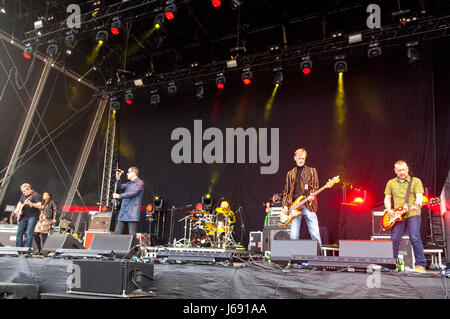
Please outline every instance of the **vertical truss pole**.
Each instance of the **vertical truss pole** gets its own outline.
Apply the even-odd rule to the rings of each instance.
[[[117,169],[116,145],[115,141],[116,137],[116,113],[110,109],[105,145],[105,151],[103,173],[101,193],[100,203],[105,206],[110,206],[112,199],[113,188],[114,184],[113,182],[115,174],[115,169]]]
[[[21,152],[27,135],[38,105],[47,80],[51,69],[51,65],[52,61],[47,61],[44,66],[40,79],[37,86],[33,97],[23,126],[15,147],[4,177],[1,182],[0,195],[0,206],[5,195],[11,179],[15,172],[19,157]]]
[[[84,145],[73,179],[66,198],[64,202],[64,207],[67,211],[72,203],[75,193],[78,192],[78,186],[86,164],[89,155],[96,135],[104,113],[105,107],[108,101],[108,96],[103,96],[99,103],[94,119],[91,125],[89,133]]]

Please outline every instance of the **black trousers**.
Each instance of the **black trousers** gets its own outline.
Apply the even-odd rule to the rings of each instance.
[[[129,226],[128,227],[128,234],[136,235],[138,222],[128,222],[118,221],[114,232],[116,234],[123,234],[125,225]]]

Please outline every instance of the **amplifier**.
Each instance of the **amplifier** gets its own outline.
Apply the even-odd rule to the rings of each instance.
[[[111,212],[100,212],[102,213],[97,213],[90,219],[88,230],[92,231],[94,230],[109,231],[110,229],[112,214]]]
[[[381,225],[382,219],[385,213],[385,211],[372,211],[372,235],[375,236],[384,236],[388,235],[389,236],[391,232],[390,230],[384,230]]]
[[[0,225],[0,246],[8,246],[15,247],[16,245],[16,234],[18,226],[19,225],[1,224]]]
[[[279,225],[280,226],[273,227],[275,226],[268,226],[264,227],[263,232],[263,251],[271,251],[271,248],[273,240],[289,240],[290,238],[290,228]]]
[[[408,269],[414,269],[414,265],[415,261],[413,250],[410,240],[409,236],[403,236],[399,246],[399,252],[403,257],[405,264],[405,268]],[[372,235],[371,240],[390,240],[390,236],[373,236]],[[393,256],[396,257],[398,256]]]
[[[280,223],[280,216],[278,215],[270,215],[272,216],[268,216],[267,225],[268,226],[278,227],[282,227]]]

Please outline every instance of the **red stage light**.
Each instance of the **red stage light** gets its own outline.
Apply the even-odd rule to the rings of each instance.
[[[224,88],[224,84],[222,83],[217,83],[217,88],[219,89],[223,89]]]
[[[245,85],[250,85],[251,83],[251,79],[249,78],[245,78],[244,77],[243,82]]]
[[[31,55],[29,54],[24,52],[23,55],[26,59],[31,59]]]
[[[356,197],[353,199],[353,203],[358,204],[362,204],[364,203],[364,199],[361,197]]]
[[[307,67],[306,67],[302,69],[302,73],[306,75],[309,75],[311,73],[311,69]]]
[[[146,207],[146,211],[150,212],[153,211],[153,206],[150,204],[149,203]]]
[[[166,19],[169,20],[173,20],[175,16],[173,12],[169,11],[166,11],[165,14]]]
[[[125,103],[129,105],[130,105],[134,102],[130,99],[125,99]]]
[[[118,35],[120,32],[118,28],[116,27],[111,27],[110,30],[113,35]]]
[[[215,7],[220,7],[221,5],[221,0],[212,0],[212,5]]]

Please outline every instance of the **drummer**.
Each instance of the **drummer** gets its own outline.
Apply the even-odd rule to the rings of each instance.
[[[227,218],[228,224],[234,224],[236,221],[235,215],[233,211],[231,211],[229,207],[229,203],[227,201],[223,201],[220,203],[220,207],[216,208],[217,215],[216,213],[216,215],[218,220],[223,219],[223,217],[219,217],[219,215],[222,215]]]

